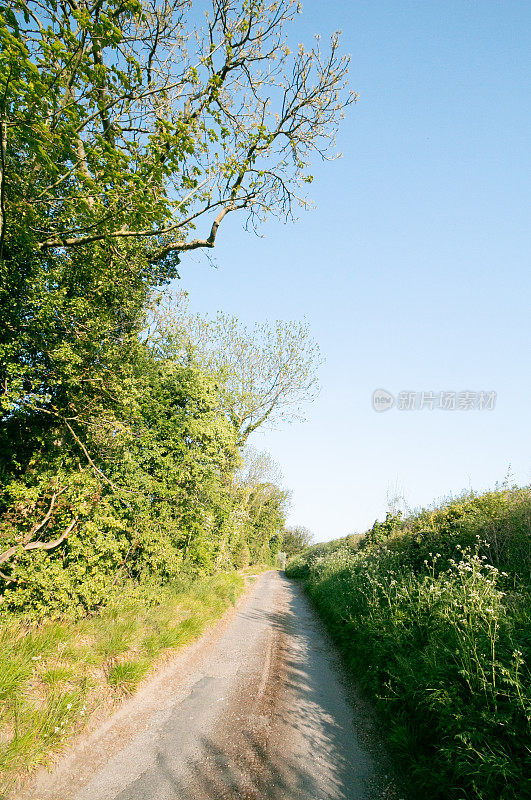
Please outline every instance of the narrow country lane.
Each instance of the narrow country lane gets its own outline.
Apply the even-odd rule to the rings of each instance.
[[[173,662],[163,674],[149,683],[102,727],[90,735],[49,774],[43,772],[23,796],[39,800],[213,800],[245,798],[272,800],[364,800],[395,797],[386,759],[371,727],[370,713],[344,681],[333,647],[299,586],[273,571],[263,574],[226,624]]]

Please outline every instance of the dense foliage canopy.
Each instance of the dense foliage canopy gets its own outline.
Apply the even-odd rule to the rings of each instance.
[[[356,98],[346,90],[347,59],[339,54],[337,35],[325,54],[319,45],[290,53],[285,29],[299,11],[292,0],[212,0],[201,19],[196,5],[184,0],[45,0],[1,0],[0,11],[0,581],[5,609],[43,614],[51,609],[81,612],[104,602],[109,591],[125,580],[167,580],[182,568],[205,571],[273,556],[280,546],[287,494],[269,481],[243,482],[238,473],[244,443],[255,427],[280,415],[283,406],[307,400],[315,391],[315,350],[305,328],[292,323],[238,333],[238,346],[253,367],[252,380],[236,392],[238,374],[207,357],[198,329],[191,341],[192,324],[161,338],[152,337],[156,296],[177,274],[179,254],[195,248],[212,248],[224,216],[243,208],[254,225],[271,212],[291,217],[294,204],[307,202],[300,189],[310,181],[311,155],[331,156],[335,130],[344,108]],[[208,328],[221,353],[237,321]],[[283,371],[280,383],[274,379],[278,363]],[[268,352],[269,362],[256,356]]]

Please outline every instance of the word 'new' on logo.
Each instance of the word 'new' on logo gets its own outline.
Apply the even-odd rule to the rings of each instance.
[[[393,407],[395,401],[393,395],[387,391],[383,389],[377,389],[373,392],[372,399],[372,405],[374,410],[378,412],[383,412]]]

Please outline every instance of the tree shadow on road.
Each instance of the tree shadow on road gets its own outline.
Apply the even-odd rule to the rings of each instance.
[[[283,610],[268,611],[245,609],[239,614],[259,625],[273,629],[285,646],[272,667],[264,697],[259,702],[253,694],[238,698],[242,716],[228,722],[229,734],[223,734],[223,725],[209,736],[200,737],[194,758],[182,769],[179,740],[175,742],[174,753],[162,733],[155,764],[117,795],[115,800],[366,800],[370,798],[390,799],[395,796],[394,781],[387,778],[388,764],[383,763],[374,770],[376,752],[368,753],[364,736],[373,721],[364,719],[366,708],[354,709],[343,684],[342,670],[328,638],[304,597],[297,590],[290,592]],[[301,743],[299,750],[281,746],[285,741]]]
[[[230,754],[206,736],[201,741],[202,758],[190,766],[191,778],[184,783],[173,767],[167,753],[159,751],[156,764],[116,796],[115,800],[182,800],[300,800],[304,798],[320,798],[319,789],[313,777],[301,770],[300,765],[276,752],[269,753],[254,734],[244,732],[245,747],[237,754]]]

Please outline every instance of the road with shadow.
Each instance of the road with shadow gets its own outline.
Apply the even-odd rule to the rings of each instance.
[[[34,800],[289,800],[395,800],[399,797],[372,713],[346,679],[331,642],[299,586],[273,570],[260,576],[247,599],[241,604],[221,635],[204,652],[199,651],[194,663],[179,680],[157,690],[149,708],[134,725],[135,699],[116,722],[109,720],[104,737],[96,731],[80,753],[72,756],[31,790]],[[124,735],[109,736],[114,724]]]

